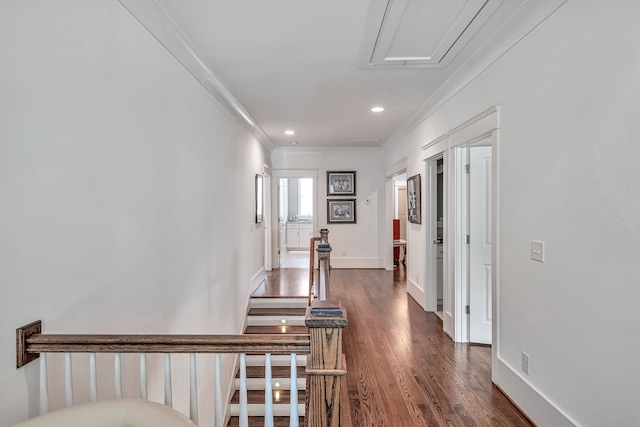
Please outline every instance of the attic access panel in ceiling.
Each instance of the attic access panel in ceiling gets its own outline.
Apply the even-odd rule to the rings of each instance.
[[[359,63],[360,68],[445,68],[489,19],[504,0],[374,0],[370,12],[364,48]]]

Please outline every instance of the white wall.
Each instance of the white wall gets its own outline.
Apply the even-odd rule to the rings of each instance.
[[[248,295],[250,278],[263,266],[263,233],[250,230],[254,219],[254,177],[270,161],[268,153],[225,109],[116,2],[6,0],[0,4],[0,261],[0,426],[10,425],[34,414],[38,407],[35,365],[15,370],[15,328],[41,318],[46,333],[239,333]],[[210,422],[210,392],[200,395],[202,426]],[[101,377],[101,398],[110,398],[112,380]],[[129,392],[137,387],[136,373],[125,374],[125,387]],[[62,406],[60,389],[52,390],[54,408]],[[87,401],[85,387],[75,394],[78,401]],[[151,388],[151,398],[162,399],[157,387]],[[202,376],[210,372],[202,358]],[[178,400],[178,406],[186,410],[186,401]]]
[[[326,228],[330,231],[329,238],[332,248],[331,261],[333,268],[384,268],[384,234],[385,206],[383,159],[382,150],[378,149],[349,148],[339,149],[276,148],[272,153],[273,169],[313,169],[318,171],[317,190],[317,229]],[[356,170],[356,206],[357,224],[327,224],[327,202],[326,171],[352,171]]]
[[[640,92],[639,3],[630,1],[616,2],[615,7],[603,1],[569,2],[425,120],[388,151],[388,165],[407,155],[411,158],[407,174],[424,173],[420,147],[496,104],[502,108],[499,147],[500,230],[497,314],[498,330],[493,377],[539,425],[630,426],[640,424],[640,377],[637,305],[640,295],[637,243],[640,239],[640,169],[636,166],[640,151]],[[424,262],[425,225],[409,227],[409,263]],[[530,241],[534,239],[546,241],[546,262],[542,264],[530,260]],[[520,369],[522,350],[531,355],[530,376],[525,376]]]

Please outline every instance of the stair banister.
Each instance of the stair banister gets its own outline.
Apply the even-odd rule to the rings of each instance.
[[[309,328],[310,336],[310,352],[307,359],[306,373],[308,377],[307,384],[308,403],[306,418],[308,427],[340,427],[341,413],[341,388],[342,378],[346,373],[346,362],[342,350],[342,330],[347,324],[347,316],[346,311],[339,303],[330,301],[314,301],[311,306],[307,308],[305,323]]]

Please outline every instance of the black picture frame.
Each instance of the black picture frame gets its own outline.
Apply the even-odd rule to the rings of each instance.
[[[407,220],[412,223],[421,224],[421,177],[419,174],[407,178]]]
[[[356,171],[327,171],[327,196],[356,196]]]
[[[263,189],[263,176],[259,174],[256,174],[255,179],[255,223],[258,224],[262,223],[263,219],[263,208],[264,204]]]
[[[327,199],[327,223],[332,224],[356,224],[356,199]]]

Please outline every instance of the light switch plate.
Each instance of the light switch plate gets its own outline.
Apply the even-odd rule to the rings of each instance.
[[[544,242],[542,241],[532,240],[531,243],[531,259],[535,261],[541,262],[545,262],[544,255]]]

